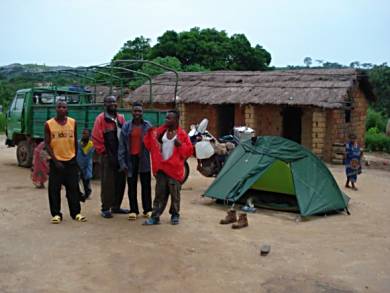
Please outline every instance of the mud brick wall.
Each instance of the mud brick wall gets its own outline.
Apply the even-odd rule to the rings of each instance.
[[[256,135],[273,135],[278,136],[282,135],[282,120],[281,109],[279,106],[269,105],[247,105],[245,108],[245,124],[255,130]]]
[[[363,92],[359,89],[355,89],[353,92],[353,108],[351,114],[352,132],[357,136],[357,140],[360,146],[364,147],[365,137],[365,126],[368,107],[368,102]]]
[[[301,135],[301,144],[307,148],[312,150],[313,144],[313,136],[312,132],[313,126],[313,113],[314,109],[312,108],[304,108],[303,111],[301,119],[302,130]]]
[[[245,111],[246,107],[245,105],[237,104],[235,106],[235,113],[234,122],[234,126],[246,126],[245,115]]]
[[[326,112],[320,109],[317,109],[313,111],[312,118],[312,152],[321,158],[324,158],[325,148],[326,125]]]
[[[340,109],[328,110],[327,117],[327,125],[328,125],[326,137],[326,143],[324,155],[324,159],[329,162],[338,163],[342,163],[341,146],[344,145],[348,140],[349,133],[354,133],[357,137],[358,142],[364,149],[365,131],[365,124],[368,106],[368,102],[363,93],[360,89],[356,88],[350,92],[352,100],[351,118],[350,122],[346,122],[346,109]]]
[[[207,129],[209,132],[218,137],[218,127],[217,122],[218,118],[217,113],[217,107],[212,105],[207,104],[187,103],[185,104],[181,102],[178,106],[181,115],[180,122],[181,127],[188,132],[190,128],[191,124],[198,124],[202,119],[207,118],[209,121]]]

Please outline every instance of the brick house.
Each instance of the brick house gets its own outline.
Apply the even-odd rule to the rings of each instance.
[[[245,72],[227,71],[200,73],[180,73],[176,98],[176,104],[181,113],[181,126],[188,130],[191,124],[199,123],[203,118],[209,118],[209,126],[208,130],[216,136],[230,133],[233,127],[245,125],[254,129],[257,135],[273,135],[285,137],[300,143],[328,162],[340,163],[342,157],[343,145],[350,133],[355,133],[360,144],[364,145],[365,124],[368,102],[375,99],[367,76],[364,71],[352,69],[304,69],[302,70],[287,70],[260,72]],[[160,109],[166,109],[175,107],[174,94],[175,76],[169,73],[165,73],[153,79],[153,105],[149,104],[149,87],[144,85],[134,91],[130,98],[144,102],[145,106]]]

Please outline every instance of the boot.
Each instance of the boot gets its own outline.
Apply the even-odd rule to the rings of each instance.
[[[237,218],[236,211],[234,210],[228,210],[225,219],[220,220],[220,224],[228,224],[232,223],[237,222]]]
[[[245,213],[240,213],[239,216],[238,222],[232,225],[233,230],[234,229],[238,229],[243,228],[248,226],[247,214]]]

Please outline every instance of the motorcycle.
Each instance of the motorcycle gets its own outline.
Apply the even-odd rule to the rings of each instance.
[[[215,138],[212,134],[207,131],[208,121],[207,119],[203,119],[197,126],[192,125],[189,134],[190,139],[194,147],[194,154],[198,162],[197,169],[204,177],[214,177],[218,175],[230,153],[232,152],[239,142],[238,138],[232,135],[225,136],[219,139]]]

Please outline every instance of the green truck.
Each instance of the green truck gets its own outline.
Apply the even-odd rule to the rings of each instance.
[[[34,147],[44,139],[44,125],[46,121],[56,115],[55,104],[59,99],[66,100],[68,105],[69,116],[77,120],[77,132],[80,137],[84,128],[92,129],[96,116],[103,111],[103,103],[94,103],[94,95],[82,87],[70,86],[50,86],[48,87],[38,87],[18,90],[6,114],[7,119],[6,132],[6,144],[10,147],[16,146],[17,161],[19,166],[26,167],[31,167],[32,163]],[[160,125],[165,121],[166,111],[145,109],[144,118],[149,121],[154,125]],[[119,112],[125,116],[126,120],[131,119],[131,109],[119,109]]]

